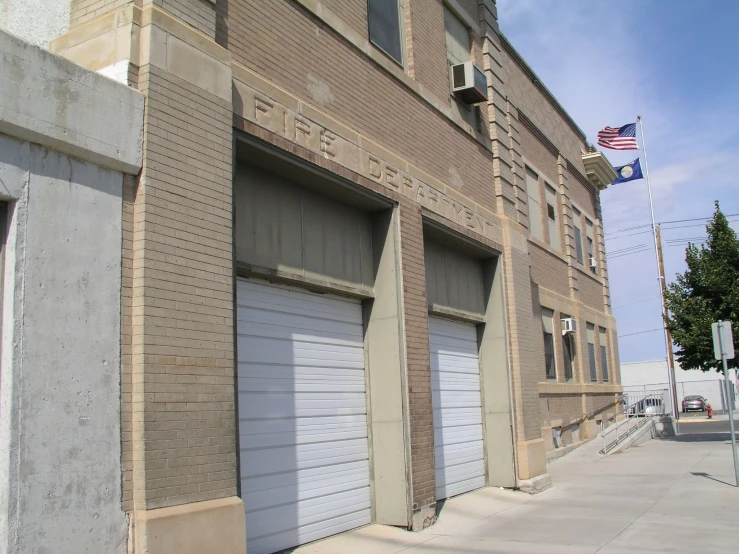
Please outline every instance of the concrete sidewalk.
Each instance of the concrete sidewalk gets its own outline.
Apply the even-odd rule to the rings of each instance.
[[[598,441],[593,441],[564,458],[550,463],[549,467],[554,483],[553,488],[535,496],[517,492],[488,488],[448,500],[441,509],[437,524],[421,533],[412,533],[398,529],[376,525],[366,527],[296,549],[298,554],[370,554],[507,553],[589,553],[678,552],[723,553],[739,551],[739,528],[738,524],[739,490],[734,485],[732,453],[727,434],[711,435],[683,435],[671,440],[653,440],[641,446],[604,458],[597,457]]]

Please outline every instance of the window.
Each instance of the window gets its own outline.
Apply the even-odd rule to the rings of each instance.
[[[575,243],[576,258],[579,264],[584,264],[583,252],[582,243],[581,220],[581,213],[577,209],[573,208],[573,223]]]
[[[593,224],[591,221],[586,218],[586,239],[588,259],[588,265],[593,273],[596,273],[596,268],[592,267],[591,260],[594,260],[596,256],[595,251]]]
[[[398,0],[368,0],[369,37],[371,42],[395,61],[402,66],[403,62],[402,58],[400,12]]]
[[[597,382],[598,379],[597,374],[596,358],[594,336],[594,332],[595,328],[593,324],[588,323],[587,326],[588,353],[589,359],[590,377],[592,382]]]
[[[602,373],[603,381],[609,381],[609,374],[607,354],[607,347],[606,349],[607,341],[607,331],[603,328],[599,328],[599,341]]]
[[[565,379],[567,381],[572,381],[574,373],[573,369],[574,355],[574,350],[573,335],[569,333],[562,336]],[[562,319],[571,317],[562,313],[561,317]]]
[[[556,366],[554,350],[553,319],[553,311],[548,309],[542,308],[542,317],[545,359],[545,363],[546,379],[556,379]]]
[[[541,206],[539,192],[538,175],[527,167],[526,170],[526,180],[529,210],[530,231],[532,236],[540,240],[543,239]]]
[[[448,6],[444,5],[444,19],[446,35],[447,58],[450,65],[454,65],[464,63],[470,60],[470,36],[468,28]]]
[[[549,238],[549,245],[555,250],[559,251],[561,247],[557,215],[557,209],[556,192],[550,185],[546,184],[545,187],[545,193],[547,205],[547,215]]]

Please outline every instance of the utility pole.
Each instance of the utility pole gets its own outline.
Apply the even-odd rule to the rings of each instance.
[[[670,331],[667,327],[666,320],[668,316],[668,310],[665,302],[663,300],[662,304],[664,321],[663,322],[667,341],[668,371],[672,377],[669,381],[669,386],[672,387],[673,410],[676,421],[679,418],[679,412],[677,404],[677,396],[675,374],[675,365],[672,339]],[[665,275],[660,225],[656,225],[655,230],[657,250],[659,278],[662,289],[662,297],[664,298],[667,291]]]

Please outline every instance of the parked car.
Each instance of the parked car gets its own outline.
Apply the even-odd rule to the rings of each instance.
[[[628,408],[627,413],[628,417],[640,417],[654,415],[658,415],[664,413],[664,409],[662,401],[660,398],[647,397],[638,401]]]
[[[685,397],[682,401],[682,412],[685,413],[695,410],[696,411],[706,411],[707,401],[705,398],[699,395],[690,395]]]

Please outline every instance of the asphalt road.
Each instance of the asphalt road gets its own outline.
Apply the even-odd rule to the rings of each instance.
[[[724,420],[708,420],[704,414],[700,417],[690,416],[683,418],[681,413],[681,418],[679,424],[679,430],[681,435],[688,434],[699,434],[722,433],[730,433],[730,423],[728,419]],[[735,415],[735,432],[739,432],[739,420]]]

